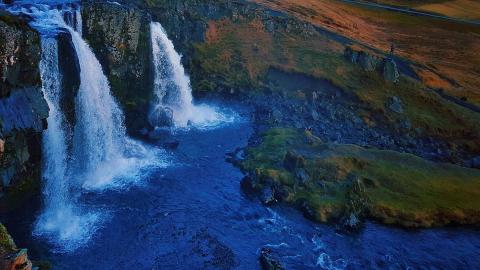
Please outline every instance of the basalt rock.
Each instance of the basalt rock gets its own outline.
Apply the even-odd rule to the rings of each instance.
[[[40,85],[40,75],[38,65],[41,56],[40,41],[38,33],[32,30],[27,24],[27,19],[20,17],[15,17],[4,11],[0,11],[0,76],[0,98],[8,96],[13,89],[18,88],[29,87],[35,85]]]
[[[75,120],[75,99],[80,86],[80,65],[70,33],[66,32],[60,32],[57,37],[58,43],[58,59],[59,69],[62,73],[62,80],[61,84],[62,88],[60,99],[60,106],[65,116],[66,120],[72,128]]]
[[[0,15],[0,67],[1,73],[0,88],[0,212],[13,207],[17,202],[26,196],[28,191],[32,191],[34,186],[39,187],[41,155],[41,133],[47,126],[47,120],[49,109],[41,90],[39,65],[41,53],[39,34],[27,25],[27,19],[20,17],[14,17],[3,12]],[[17,193],[15,202],[11,200],[13,193]]]
[[[278,258],[276,258],[271,250],[267,248],[262,248],[261,250],[260,259],[260,263],[263,270],[283,270],[284,268],[278,260]]]
[[[148,120],[148,115],[152,93],[153,72],[152,68],[150,26],[151,19],[148,13],[130,4],[120,4],[112,2],[98,1],[86,1],[82,4],[83,36],[92,48],[100,62],[109,80],[113,94],[123,108],[127,128],[130,134],[135,134],[144,127],[150,127]]]

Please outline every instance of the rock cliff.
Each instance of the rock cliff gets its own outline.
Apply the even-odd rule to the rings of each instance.
[[[109,79],[113,93],[125,112],[126,120],[126,125],[130,133],[134,134],[139,130],[149,125],[147,119],[149,104],[152,94],[153,72],[151,68],[151,62],[150,15],[142,10],[130,5],[121,5],[117,3],[97,1],[85,1],[82,5],[83,35],[94,51]]]
[[[0,210],[13,207],[31,191],[38,188],[39,184],[41,159],[41,132],[47,127],[48,107],[42,93],[39,72],[39,64],[41,53],[39,34],[27,25],[27,18],[15,17],[3,12],[0,17],[0,65],[2,76],[0,83],[0,202]]]

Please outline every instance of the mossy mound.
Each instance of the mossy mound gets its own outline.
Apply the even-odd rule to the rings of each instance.
[[[299,206],[313,219],[321,222],[338,221],[349,222],[353,214],[357,219],[371,218],[386,224],[394,224],[406,227],[428,227],[452,224],[480,224],[480,170],[472,169],[449,164],[431,162],[413,155],[386,150],[368,149],[353,145],[345,145],[324,143],[310,133],[291,129],[275,128],[262,135],[262,143],[246,150],[246,158],[240,166],[249,173],[251,186],[257,190],[272,189],[276,199]],[[291,163],[292,156],[304,161]]]
[[[3,254],[15,251],[16,249],[16,247],[14,242],[12,238],[9,234],[7,230],[4,225],[0,223],[0,254]]]

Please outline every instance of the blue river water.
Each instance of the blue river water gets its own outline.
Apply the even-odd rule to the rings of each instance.
[[[284,206],[265,207],[256,199],[243,192],[240,187],[242,176],[240,171],[225,161],[225,154],[245,145],[252,133],[248,110],[241,110],[242,120],[213,129],[179,131],[175,136],[180,142],[178,149],[165,153],[168,166],[150,171],[144,179],[138,179],[135,184],[124,190],[109,190],[82,194],[81,201],[87,207],[102,209],[108,214],[87,244],[73,251],[58,253],[48,240],[31,236],[35,219],[41,210],[41,203],[31,202],[32,207],[19,210],[4,220],[20,246],[28,247],[32,257],[51,260],[55,269],[260,269],[259,252],[262,247],[269,247],[287,269],[480,269],[480,232],[474,229],[454,228],[410,231],[369,223],[359,234],[347,235],[338,233],[333,226],[312,223],[295,210]]]

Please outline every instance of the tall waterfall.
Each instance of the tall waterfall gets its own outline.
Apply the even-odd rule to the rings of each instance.
[[[82,27],[78,6],[67,6],[60,9],[46,5],[15,6],[10,11],[14,13],[26,13],[35,19],[30,24],[41,32],[42,55],[40,66],[43,92],[50,108],[48,128],[43,135],[43,149],[44,209],[37,221],[34,234],[47,237],[62,251],[72,250],[86,243],[94,233],[105,213],[103,209],[93,206],[86,206],[81,197],[83,190],[103,191],[108,188],[122,188],[141,178],[141,174],[145,172],[146,167],[162,165],[158,151],[145,148],[142,144],[127,137],[123,122],[124,118],[123,113],[110,92],[109,82],[92,50],[76,30],[81,31]],[[66,30],[71,34],[73,45],[79,61],[80,70],[80,85],[75,101],[75,125],[71,134],[60,106],[60,98],[62,89],[61,80],[62,72],[59,68],[57,32]]]
[[[97,216],[89,213],[82,213],[83,211],[76,206],[69,191],[71,187],[67,177],[68,163],[66,124],[63,114],[60,109],[61,82],[61,76],[58,63],[58,45],[55,38],[46,36],[41,39],[42,55],[40,65],[40,70],[42,82],[42,89],[50,109],[48,121],[48,129],[43,132],[43,171],[44,187],[43,191],[45,200],[45,210],[39,218],[35,232],[36,234],[54,237],[61,243],[63,249],[75,248],[71,244],[77,245],[82,242],[87,241],[91,232],[89,231],[90,225],[96,221]]]
[[[174,125],[180,127],[185,127],[189,124],[198,125],[207,125],[222,121],[222,115],[209,106],[203,105],[194,105],[191,91],[190,80],[186,74],[184,68],[181,63],[181,57],[176,51],[172,42],[159,22],[152,22],[150,26],[154,70],[155,74],[154,83],[154,92],[156,99],[150,117],[150,122],[155,126],[165,123],[162,121],[172,113]]]
[[[97,174],[98,170],[105,170],[106,163],[122,159],[125,152],[126,137],[123,122],[123,114],[113,97],[111,96],[109,83],[106,77],[103,73],[101,65],[90,48],[77,32],[70,28],[72,38],[79,61],[81,72],[80,76],[81,82],[76,102],[76,124],[74,134],[74,152],[77,168],[80,172],[93,173],[92,177],[104,177]],[[104,181],[109,179],[91,179],[88,181]]]

